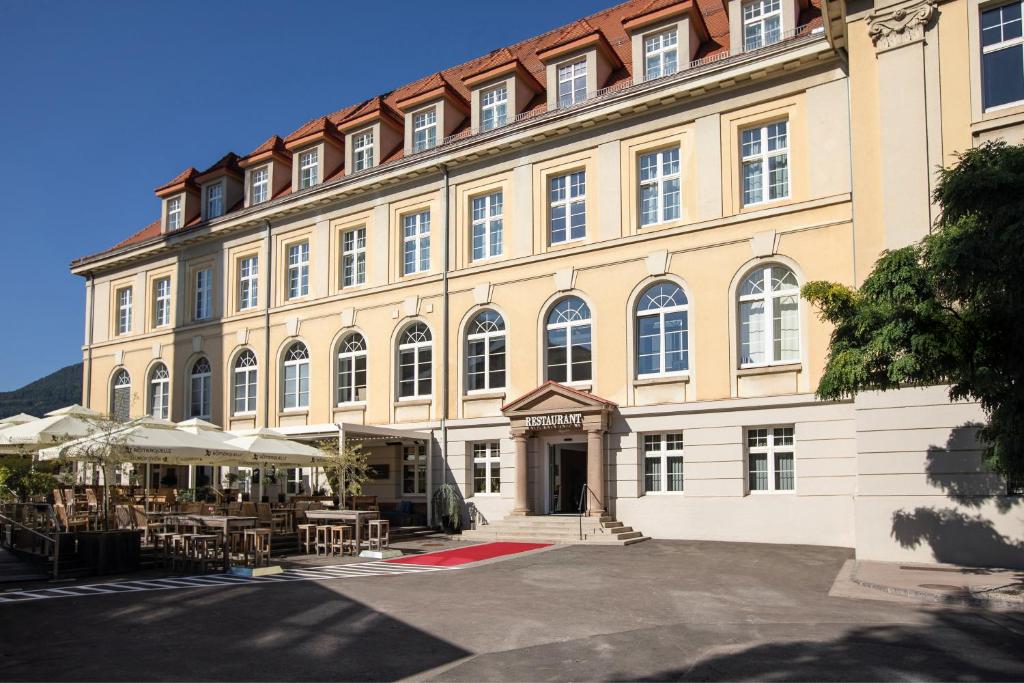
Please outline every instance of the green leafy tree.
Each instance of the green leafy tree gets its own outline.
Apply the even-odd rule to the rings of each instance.
[[[0,456],[0,498],[12,497],[23,503],[34,497],[45,495],[59,486],[61,482],[55,474],[56,463],[34,463],[30,456],[18,455]]]
[[[370,468],[366,454],[359,445],[351,446],[347,445],[339,451],[338,439],[325,439],[315,445],[326,458],[323,468],[340,507],[344,508],[347,495],[357,496],[362,494],[362,486],[370,477]]]
[[[822,399],[841,399],[868,390],[887,390],[910,386],[949,384],[951,400],[977,400],[988,418],[980,433],[986,445],[985,459],[987,467],[1015,481],[1024,478],[1024,235],[1024,147],[992,142],[958,155],[957,163],[941,171],[934,197],[942,212],[932,232],[918,243],[884,253],[859,289],[824,281],[806,283],[801,294],[818,308],[820,317],[834,326],[827,364],[816,393]]]

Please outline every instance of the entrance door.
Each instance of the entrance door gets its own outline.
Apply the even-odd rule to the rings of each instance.
[[[579,512],[579,503],[582,492],[587,479],[587,457],[586,446],[581,444],[567,444],[554,446],[551,458],[551,512],[557,514],[574,514]]]

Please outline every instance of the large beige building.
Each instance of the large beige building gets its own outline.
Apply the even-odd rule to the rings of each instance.
[[[798,295],[802,283],[825,278],[858,285],[882,250],[926,235],[938,209],[929,201],[936,167],[982,139],[1023,136],[1024,94],[1020,2],[785,0],[634,0],[320,118],[241,157],[230,153],[205,170],[188,169],[157,190],[161,218],[122,243],[71,266],[86,282],[85,404],[123,416],[202,417],[232,430],[273,427],[301,438],[345,432],[368,448],[377,473],[366,489],[387,506],[406,501],[419,510],[442,480],[459,486],[478,532],[500,520],[577,511],[580,500],[651,537],[854,546],[861,558],[1019,564],[1024,522],[1005,481],[981,470],[971,421],[981,418],[976,405],[950,405],[942,388],[908,390],[828,404],[814,398],[831,332]],[[318,483],[308,472],[292,471],[285,488],[307,492]]]

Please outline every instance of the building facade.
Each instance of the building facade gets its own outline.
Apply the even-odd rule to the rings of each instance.
[[[230,152],[206,170],[188,169],[157,190],[161,218],[117,246],[71,264],[86,281],[85,405],[125,417],[204,418],[232,430],[271,427],[301,438],[334,433],[339,425],[397,428],[432,434],[431,442],[367,440],[376,478],[365,489],[384,503],[422,504],[441,481],[459,486],[475,524],[517,515],[573,512],[582,500],[653,537],[844,545],[871,559],[963,561],[950,538],[990,531],[988,545],[969,554],[970,563],[1017,564],[1024,523],[1006,482],[982,470],[970,422],[981,417],[974,404],[949,404],[942,388],[908,390],[831,404],[814,398],[831,333],[798,294],[803,282],[826,279],[859,285],[882,251],[926,235],[938,209],[930,201],[934,169],[970,146],[995,136],[1018,141],[1024,128],[1020,3],[763,0],[634,0],[315,120],[240,157]],[[310,474],[292,471],[288,490],[310,490]]]

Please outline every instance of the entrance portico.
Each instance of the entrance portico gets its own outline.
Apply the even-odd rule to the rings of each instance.
[[[516,474],[515,501],[512,514],[520,516],[545,513],[549,509],[547,505],[531,505],[529,492],[531,488],[529,455],[530,450],[547,461],[546,449],[540,447],[542,442],[550,442],[552,437],[561,437],[562,441],[586,441],[586,490],[584,506],[589,515],[601,517],[607,509],[605,485],[606,477],[604,435],[608,427],[610,414],[617,404],[596,396],[555,382],[550,381],[525,395],[503,406],[502,413],[510,419],[511,433],[515,448],[515,470]],[[576,492],[566,485],[560,495],[576,496]],[[547,480],[548,489],[555,486],[554,478],[550,473]],[[564,505],[550,511],[567,510]]]

